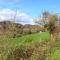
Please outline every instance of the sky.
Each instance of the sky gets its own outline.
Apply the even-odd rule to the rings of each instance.
[[[13,15],[14,16],[17,10],[17,17],[16,18],[17,22],[21,22],[22,21],[20,20],[25,21],[25,23],[34,23],[32,22],[33,18],[34,18],[41,15],[43,13],[41,12],[47,11],[51,12],[54,13],[52,12],[59,13],[60,13],[60,6],[59,8],[60,4],[60,0],[0,0],[0,17],[1,15],[0,19],[4,20],[4,19],[8,18],[6,19],[13,18],[11,16]],[[17,18],[18,18],[18,19],[17,20]]]

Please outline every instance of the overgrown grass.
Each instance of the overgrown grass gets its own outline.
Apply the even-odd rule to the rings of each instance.
[[[60,60],[60,41],[59,39],[56,43],[55,47],[54,47],[52,52],[51,55],[51,60]]]
[[[23,45],[27,43],[30,43],[38,41],[50,40],[49,37],[50,36],[48,32],[41,32],[43,33],[38,33],[24,36],[20,37],[13,38],[9,38],[5,36],[0,36],[0,58],[1,60],[5,60],[10,52],[10,51],[15,49],[15,47],[20,47],[20,45]]]
[[[23,57],[25,60],[26,58],[29,60],[29,59],[31,60],[32,59],[32,60],[49,60],[50,59],[50,60],[60,60],[60,40],[57,41],[57,42],[55,43],[55,46],[52,48],[52,50],[50,49],[50,45],[48,44],[50,40],[50,36],[48,32],[42,32],[42,33],[30,34],[30,35],[22,36],[22,37],[15,37],[15,38],[7,37],[7,36],[0,36],[0,60],[6,60],[7,57],[7,60],[19,60],[16,57],[20,58],[18,56],[20,56]],[[50,50],[51,50],[51,54],[50,54]],[[27,58],[27,57],[30,57],[30,58]],[[15,56],[15,58],[13,58]],[[14,54],[12,55],[12,54]],[[15,55],[13,56],[13,55]],[[19,55],[17,56],[17,55]],[[32,58],[30,59],[30,58]],[[48,42],[47,42],[48,41]],[[54,43],[53,43],[54,44]]]

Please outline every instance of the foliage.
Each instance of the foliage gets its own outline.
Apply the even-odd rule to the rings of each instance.
[[[28,24],[24,25],[12,22],[8,21],[2,21],[4,22],[0,22],[0,34],[3,35],[7,35],[7,36],[15,38],[16,36],[21,35],[19,36],[26,35],[36,33],[40,31],[41,30],[42,30],[41,26],[35,25],[30,25]]]
[[[57,17],[54,15],[53,14],[50,18],[49,24],[48,25],[48,29],[51,34],[53,29],[54,30],[56,27],[56,25]]]
[[[36,20],[34,21],[38,21],[34,23],[40,24],[38,23],[42,23],[42,27],[43,25],[46,31],[47,29],[51,34],[52,32],[56,27],[57,21],[58,19],[56,14],[53,14],[45,11],[45,13],[44,11],[41,18],[34,19]]]

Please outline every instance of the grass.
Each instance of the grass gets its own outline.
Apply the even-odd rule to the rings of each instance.
[[[30,44],[30,46],[29,47],[32,48],[33,47],[35,49],[32,56],[32,58],[33,60],[42,59],[42,58],[40,58],[40,55],[41,57],[44,57],[43,59],[45,59],[46,58],[46,60],[50,59],[50,60],[60,60],[60,40],[59,40],[55,43],[55,47],[54,48],[52,48],[52,50],[51,50],[51,55],[49,55],[49,51],[50,50],[49,47],[50,47],[49,45],[46,45],[46,43],[43,43],[43,41],[49,41],[50,40],[50,36],[48,32],[36,33],[35,34],[30,34],[30,35],[22,36],[22,37],[16,37],[16,38],[7,37],[7,36],[0,36],[0,60],[6,60],[7,57],[9,58],[10,56],[9,55],[11,51],[13,51],[15,48],[19,48],[15,50],[18,50],[17,53],[21,53],[22,54],[21,52],[23,51],[23,56],[25,53],[27,49],[26,49],[26,47],[23,46],[22,48],[22,45],[26,45],[27,44],[27,47]],[[43,56],[45,56],[45,53],[48,53],[46,54],[47,58]],[[47,49],[45,52],[43,50],[46,48]],[[40,45],[40,42],[42,42],[42,43],[41,43],[42,45]],[[20,50],[22,50],[22,51],[20,52]],[[28,51],[28,53],[31,53]],[[10,60],[12,60],[11,58]],[[15,60],[14,58],[13,60]],[[34,47],[34,46],[36,46]],[[21,49],[19,50],[19,49]],[[33,44],[32,44],[33,43]],[[21,47],[21,48],[20,47]],[[38,47],[38,48],[37,48]],[[22,49],[23,49],[23,50]],[[33,49],[32,49],[33,50]],[[25,52],[24,51],[25,51]],[[44,52],[44,53],[43,53]],[[38,53],[38,54],[37,53]],[[9,56],[9,57],[8,57]],[[8,59],[9,60],[9,59]]]
[[[59,39],[56,43],[56,45],[53,49],[51,56],[51,60],[60,60],[60,41]]]
[[[21,45],[28,43],[30,43],[38,41],[42,41],[49,40],[49,33],[47,32],[41,32],[43,33],[38,33],[24,36],[20,37],[13,38],[9,38],[5,36],[1,36],[0,39],[0,58],[1,60],[5,60],[8,55],[12,49],[15,49],[15,47],[19,47]]]
[[[24,43],[28,42],[26,43],[30,42],[34,41],[32,42],[36,41],[45,40],[49,40],[49,34],[46,32],[42,32],[44,33],[39,33],[28,35],[20,37],[13,38],[1,37],[0,38],[0,45],[13,45],[11,46],[15,45],[13,46],[18,46],[23,43]]]

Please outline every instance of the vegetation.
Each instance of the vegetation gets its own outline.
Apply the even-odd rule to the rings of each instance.
[[[58,29],[59,28],[59,25],[57,24],[58,18],[57,15],[54,14],[52,14],[48,12],[45,12],[43,13],[42,22],[44,23],[42,25],[44,28],[45,31],[49,31],[51,37],[50,37],[51,39],[50,39],[50,43],[51,45],[50,46],[52,49],[51,49],[49,54],[50,54],[50,56],[48,56],[46,60],[59,60],[60,58],[59,58],[60,54],[59,54],[59,51],[60,49],[59,49],[59,45],[60,43],[58,44],[58,40],[60,40],[60,39],[58,39],[58,37],[60,35],[59,33],[60,33],[60,29]],[[37,22],[34,23],[41,24],[41,19],[40,18],[38,18],[38,21],[36,20],[35,21],[37,21]],[[39,22],[40,22],[40,23]],[[56,43],[57,43],[57,44]],[[58,45],[57,45],[58,44]],[[58,48],[57,47],[58,47]],[[44,59],[43,60],[44,60]]]
[[[2,60],[6,59],[6,58],[10,53],[11,52],[15,50],[17,48],[21,49],[19,48],[22,44],[23,45],[29,44],[27,46],[31,43],[37,42],[39,41],[43,41],[47,40],[45,41],[49,40],[49,34],[46,32],[41,32],[43,33],[38,33],[24,36],[20,37],[13,38],[9,37],[11,38],[5,36],[1,36],[0,39],[1,39],[0,42],[0,55],[1,55],[0,59]],[[32,47],[32,44],[31,45]],[[34,45],[34,44],[33,43],[33,45]],[[8,60],[9,60],[9,59],[8,58]]]
[[[60,29],[57,28],[60,27],[56,24],[57,18],[58,17],[54,14],[52,14],[48,12],[44,12],[43,14],[42,21],[42,27],[38,25],[23,25],[9,22],[5,22],[4,20],[4,22],[0,22],[0,60],[60,60],[60,56],[59,58],[60,54],[59,55],[60,51],[60,47],[59,49],[60,45],[60,39],[55,38],[58,37],[59,31],[60,33]],[[40,24],[41,22],[39,17],[38,21],[35,20],[35,24],[36,23]]]
[[[41,32],[43,28],[41,26],[35,25],[30,25],[28,24],[24,25],[16,23],[15,23],[8,21],[2,21],[4,22],[0,22],[0,35],[6,35],[10,37],[14,37],[13,38],[16,36],[21,37],[21,36],[30,34],[39,32],[40,30]]]

